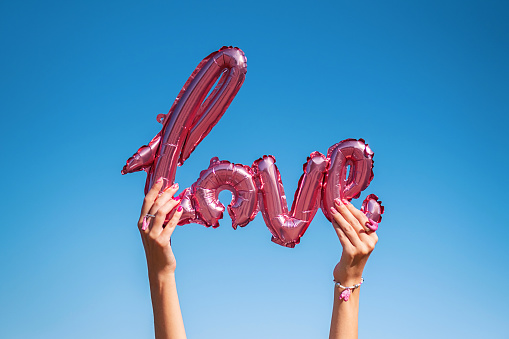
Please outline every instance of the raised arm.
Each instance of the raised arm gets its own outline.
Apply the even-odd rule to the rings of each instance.
[[[330,208],[334,219],[333,225],[343,248],[342,255],[340,261],[336,266],[333,272],[334,280],[336,283],[334,287],[334,302],[329,339],[349,339],[358,338],[358,321],[360,285],[362,282],[362,274],[366,263],[378,240],[378,238],[375,232],[376,228],[368,219],[365,215],[346,200],[335,199],[335,207]]]
[[[154,317],[155,339],[177,339],[186,338],[176,287],[175,277],[176,261],[171,248],[171,236],[182,214],[182,208],[179,204],[179,200],[172,198],[178,189],[178,184],[169,187],[159,196],[164,180],[159,179],[147,194],[144,200],[138,225],[141,235],[146,255]],[[172,213],[171,218],[163,229],[163,224],[168,213]]]

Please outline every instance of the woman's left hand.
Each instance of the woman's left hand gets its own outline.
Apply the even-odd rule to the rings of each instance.
[[[179,198],[173,198],[178,189],[178,183],[167,188],[159,195],[163,182],[161,177],[152,187],[145,197],[142,208],[138,224],[146,254],[149,277],[157,278],[174,273],[176,266],[176,261],[171,246],[171,236],[177,225],[182,213],[182,209]],[[164,227],[166,217],[169,213],[173,213],[170,219]]]

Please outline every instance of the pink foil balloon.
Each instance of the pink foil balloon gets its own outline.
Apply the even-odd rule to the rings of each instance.
[[[329,148],[327,157],[330,163],[325,179],[322,194],[322,211],[328,220],[332,222],[332,217],[330,213],[330,208],[334,206],[334,200],[337,198],[350,200],[359,197],[361,192],[368,187],[373,177],[372,166],[373,168],[373,153],[367,144],[361,139],[357,140],[353,139],[346,139],[334,145]]]
[[[199,178],[192,186],[192,194],[195,203],[194,206],[199,219],[207,226],[218,227],[225,208],[219,201],[218,196],[221,191],[226,189],[232,192],[232,201],[228,206],[228,211],[232,221],[232,226],[235,230],[238,226],[244,226],[254,219],[258,211],[257,189],[253,179],[253,173],[250,167],[238,164],[233,164],[227,161],[219,161],[217,157],[212,159],[209,168],[201,172]]]
[[[146,194],[157,178],[163,177],[165,181],[164,188],[174,182],[177,165],[182,165],[196,147],[210,131],[222,116],[242,85],[245,78],[247,67],[246,57],[240,49],[231,47],[224,47],[217,51],[207,56],[196,68],[182,88],[168,114],[164,116],[162,129],[149,145],[141,147],[136,154],[132,156],[122,170],[122,174],[143,170],[148,172],[145,188]],[[206,98],[213,85],[219,79],[217,85],[210,95]],[[157,118],[161,123],[161,116]]]
[[[330,147],[326,156],[314,151],[303,166],[304,172],[299,181],[290,213],[289,212],[280,173],[275,164],[275,157],[268,155],[256,160],[251,167],[212,158],[209,168],[201,172],[197,181],[180,194],[181,202],[184,211],[179,224],[197,223],[207,226],[217,227],[225,209],[218,199],[218,194],[224,189],[232,191],[232,201],[228,206],[233,228],[247,225],[261,209],[266,224],[272,234],[272,241],[283,246],[292,247],[299,243],[321,204],[324,215],[331,221],[330,210],[335,198],[350,199],[358,198],[361,192],[368,187],[373,177],[373,153],[364,140],[346,139]],[[157,120],[163,124],[162,129],[147,146],[143,146],[127,162],[122,170],[122,174],[143,170],[148,172],[145,188],[145,194],[157,178],[164,177],[166,187],[174,182],[177,165],[182,165],[196,147],[206,136],[220,119],[242,85],[246,74],[246,58],[239,48],[224,47],[205,58],[197,67],[184,85],[168,113],[158,115]],[[384,208],[376,195],[371,194],[364,200],[361,209],[375,224],[381,221]],[[207,94],[217,80],[217,85],[206,99]]]
[[[186,188],[179,196],[181,199],[180,204],[183,208],[183,213],[179,221],[179,225],[183,225],[191,223],[196,223],[200,224],[205,225],[205,223],[197,217],[195,209],[192,200],[193,200],[191,188]]]
[[[380,223],[382,219],[382,215],[384,212],[384,208],[381,203],[382,203],[375,194],[369,194],[362,203],[361,210],[367,217],[375,222]]]
[[[123,168],[121,172],[123,175],[125,174],[143,170],[149,172],[154,160],[158,153],[159,149],[159,145],[161,137],[161,132],[159,132],[151,141],[148,145],[142,146],[133,156],[128,159],[126,164]]]
[[[304,165],[304,172],[299,181],[298,187],[295,193],[293,204],[289,214],[288,208],[280,173],[275,164],[275,158],[272,156],[265,156],[255,161],[252,166],[256,174],[260,196],[261,211],[265,222],[272,234],[272,241],[278,244],[288,247],[293,247],[300,242],[300,237],[304,234],[317,211],[319,207],[320,197],[323,179],[327,165],[327,161],[324,155],[318,152],[313,152]]]

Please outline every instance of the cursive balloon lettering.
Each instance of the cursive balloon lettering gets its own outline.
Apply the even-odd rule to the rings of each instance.
[[[197,223],[207,226],[218,227],[225,208],[217,199],[222,189],[232,191],[232,202],[227,206],[233,228],[246,226],[261,211],[265,222],[272,235],[272,241],[282,246],[293,247],[299,243],[320,206],[327,219],[332,220],[329,212],[335,198],[352,200],[359,197],[361,192],[367,188],[373,177],[373,153],[364,140],[346,139],[330,147],[326,156],[314,151],[303,166],[304,171],[298,183],[291,210],[289,212],[280,173],[272,155],[266,155],[254,162],[251,167],[216,158],[212,158],[209,166],[192,186],[181,193],[181,205],[184,211],[179,224]],[[246,56],[239,48],[223,47],[202,60],[184,85],[168,113],[156,118],[164,126],[148,145],[141,147],[127,162],[122,170],[122,174],[143,170],[147,172],[145,194],[157,178],[164,177],[166,187],[174,182],[177,167],[183,164],[197,146],[218,122],[241,87],[247,70]],[[376,195],[371,194],[362,203],[361,211],[376,223],[380,222],[384,209]],[[218,84],[206,98],[216,80]]]

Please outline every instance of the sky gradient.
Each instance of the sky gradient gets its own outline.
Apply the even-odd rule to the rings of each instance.
[[[378,232],[380,240],[365,269],[360,304],[360,338],[508,338],[509,225],[503,213],[509,184],[507,150],[509,99],[509,4],[504,1],[378,1],[280,2],[263,0],[242,2],[100,1],[3,1],[0,5],[0,94],[2,157],[0,169],[2,229],[0,240],[0,338],[153,338],[151,304],[143,249],[136,225],[143,196],[145,173],[119,174],[126,160],[160,130],[156,115],[167,112],[187,78],[202,59],[225,44],[241,47],[249,60],[245,83],[221,120],[176,173],[181,188],[190,186],[213,157],[248,165],[266,153],[276,157],[290,207],[305,158],[314,151],[325,153],[330,146],[346,138],[364,138],[375,153],[374,181],[355,203],[357,208],[368,193],[378,194],[387,209]],[[216,230],[193,224],[176,229],[172,242],[178,265],[175,275],[188,338],[327,338],[333,299],[332,271],[342,251],[332,227],[320,210],[299,244],[292,250],[272,243],[260,213],[248,226],[234,231],[227,215]],[[219,195],[228,204],[230,192]]]

